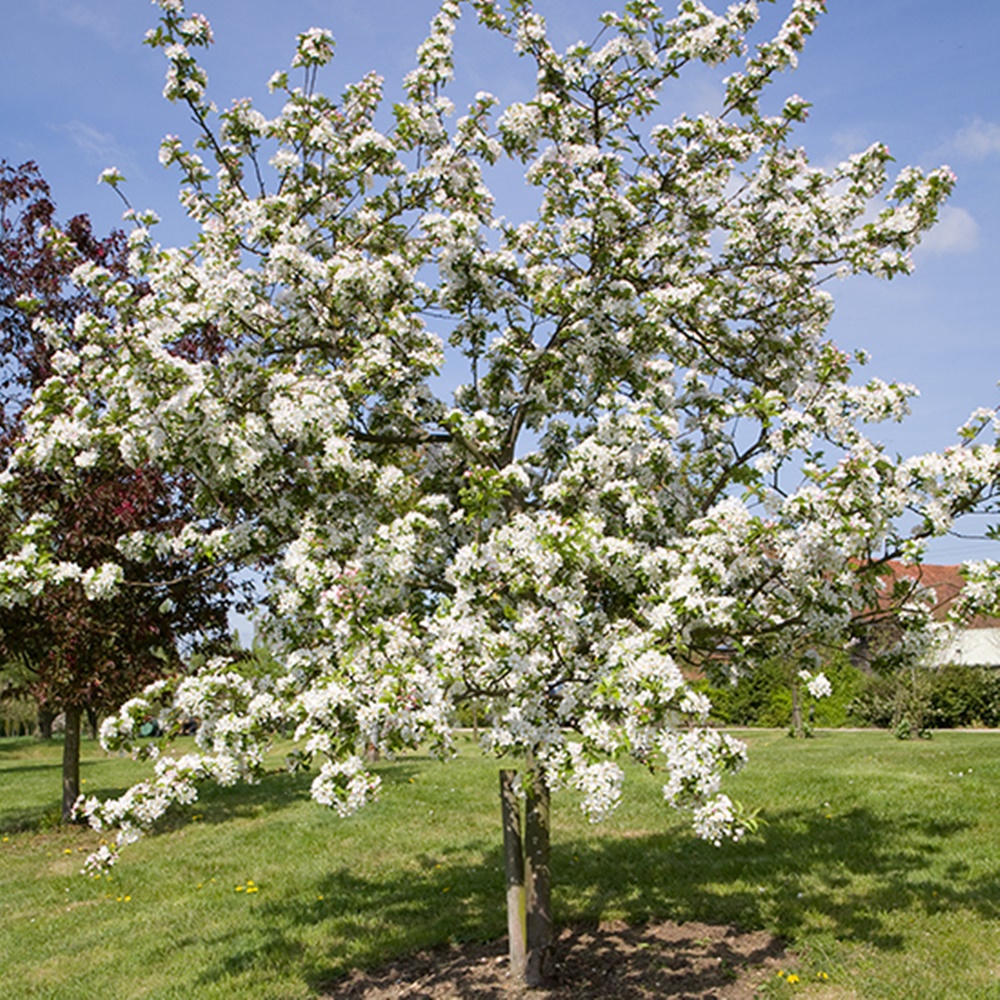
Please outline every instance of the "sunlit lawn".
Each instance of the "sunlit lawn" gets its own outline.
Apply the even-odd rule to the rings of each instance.
[[[98,834],[53,826],[58,804],[60,746],[0,739],[0,990],[9,997],[307,997],[336,990],[336,979],[352,966],[374,966],[392,956],[450,940],[499,938],[505,933],[496,765],[468,749],[446,766],[420,755],[378,765],[385,784],[380,802],[345,821],[308,802],[308,779],[274,775],[255,788],[210,789],[168,829],[129,848],[112,878],[96,881],[77,874]],[[631,772],[624,805],[612,822],[591,828],[569,794],[555,797],[554,861],[557,921],[674,919],[724,923],[782,934],[794,950],[799,986],[771,981],[764,994],[839,997],[947,998],[1000,997],[1000,733],[941,733],[929,742],[900,743],[885,733],[822,733],[812,741],[796,742],[775,731],[750,733],[751,765],[729,784],[730,795],[761,810],[764,823],[749,840],[717,849],[694,840],[681,820],[662,806],[654,777]],[[106,794],[139,775],[139,767],[85,744],[85,791]]]

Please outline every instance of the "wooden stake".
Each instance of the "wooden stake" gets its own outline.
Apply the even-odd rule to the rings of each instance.
[[[512,978],[519,982],[527,982],[526,908],[525,869],[520,817],[520,802],[514,787],[516,770],[500,770],[500,792],[504,841],[510,969]]]
[[[542,986],[548,976],[552,929],[550,843],[551,821],[549,790],[540,767],[532,766],[529,775],[526,804],[525,839],[526,929],[527,944],[526,982],[529,987]]]

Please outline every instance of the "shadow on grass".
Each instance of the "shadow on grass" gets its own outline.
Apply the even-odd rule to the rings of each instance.
[[[2,774],[5,775],[23,774],[29,772],[49,771],[58,776],[61,770],[61,763],[53,764],[50,762],[40,762],[33,764],[22,764],[14,766],[7,766],[2,769]]]
[[[6,835],[22,833],[31,833],[48,832],[58,829],[61,825],[61,801],[54,797],[49,804],[30,808],[4,809],[0,814],[0,834]]]
[[[25,753],[52,746],[54,742],[48,741],[41,741],[36,736],[20,736],[0,737],[0,759],[7,756],[21,756]]]
[[[209,781],[200,784],[197,805],[171,811],[157,826],[153,834],[171,831],[185,825],[193,811],[198,812],[202,824],[221,824],[236,819],[258,818],[275,813],[293,804],[310,799],[310,786],[316,772],[292,774],[280,769],[271,769],[258,784],[239,783],[225,788]],[[40,777],[49,771],[51,778],[46,780],[46,788],[51,787],[51,796],[30,805],[20,804],[14,808],[0,806],[0,834],[47,830],[59,825],[58,816],[61,809],[61,761],[53,759],[45,762],[21,764],[3,768],[0,775],[29,772]],[[122,763],[117,757],[85,761],[87,779],[84,794],[105,800],[121,796],[129,786],[107,779]],[[413,757],[404,761],[394,761],[378,768],[384,786],[407,783],[430,758]],[[135,781],[148,777],[152,772],[151,766],[135,772]]]
[[[715,848],[694,839],[691,834],[579,839],[553,844],[556,922],[561,925],[592,925],[610,916],[635,926],[656,920],[731,925],[744,930],[764,929],[794,942],[801,933],[821,929],[838,938],[893,951],[904,947],[902,936],[894,930],[891,910],[937,911],[966,909],[989,921],[1000,917],[1000,872],[974,878],[960,863],[941,864],[947,841],[967,828],[965,823],[943,823],[923,815],[903,815],[886,824],[861,807],[834,820],[797,810],[774,815],[761,834],[743,843]],[[300,974],[311,989],[331,988],[351,967],[372,968],[395,957],[449,942],[496,940],[506,929],[501,850],[482,841],[440,850],[436,865],[417,855],[406,869],[365,878],[345,866],[320,880],[317,899],[262,902],[253,947],[232,940],[219,942],[220,962],[203,973],[207,983],[275,961],[278,956],[300,963]],[[320,927],[322,946],[305,948],[302,941],[316,938]]]
[[[564,918],[580,914],[595,920],[609,910],[621,912],[630,924],[665,916],[680,922],[695,920],[766,930],[794,941],[803,931],[824,929],[839,939],[863,942],[885,951],[903,948],[903,938],[892,928],[891,911],[918,908],[928,913],[966,907],[991,920],[1000,916],[1000,870],[986,880],[960,875],[953,865],[942,871],[938,862],[946,841],[968,827],[963,822],[944,823],[922,816],[896,817],[890,826],[860,807],[833,820],[793,811],[774,816],[760,835],[742,844],[716,847],[685,837],[650,836],[636,841],[607,841],[598,849],[556,845],[553,864],[572,872],[572,881],[565,886]]]

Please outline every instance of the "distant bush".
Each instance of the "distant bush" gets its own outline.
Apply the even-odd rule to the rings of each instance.
[[[752,672],[740,678],[734,686],[718,679],[716,685],[707,682],[703,687],[713,703],[713,716],[722,723],[736,725],[786,726],[791,718],[791,695],[789,686],[787,665],[776,659],[766,662]]]
[[[744,726],[787,727],[792,719],[791,679],[795,672],[785,659],[773,658],[742,678],[734,685],[711,673],[700,688],[712,699],[714,719],[723,724]],[[805,699],[806,722],[812,725],[827,728],[867,724],[851,711],[851,707],[864,688],[867,676],[851,664],[846,653],[832,657],[820,667],[830,681],[833,691],[829,697],[817,700]]]
[[[983,717],[987,694],[984,671],[977,669],[955,665],[950,665],[932,673],[928,690],[928,700],[926,723],[930,728],[951,728],[973,726]]]
[[[967,727],[979,725],[993,727],[1000,725],[1000,672],[989,668],[955,665],[941,667],[904,670],[888,677],[870,677],[851,706],[851,711],[868,725],[896,729],[904,722],[910,731]]]
[[[901,686],[897,676],[882,677],[878,676],[869,676],[861,689],[850,705],[850,711],[864,725],[887,729],[893,727],[899,710],[899,698]]]
[[[870,675],[851,665],[846,653],[832,658],[820,667],[831,682],[833,695],[819,700],[805,699],[806,724],[818,727],[868,726],[918,734],[926,730],[979,726],[1000,727],[1000,670],[959,665],[931,668],[905,669],[889,675]],[[725,725],[779,727],[789,726],[792,717],[791,678],[794,672],[787,662],[775,657],[731,685],[722,677],[722,667],[707,671],[708,676],[698,687],[712,699],[714,720]]]

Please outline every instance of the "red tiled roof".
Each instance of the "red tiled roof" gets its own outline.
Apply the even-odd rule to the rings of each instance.
[[[936,565],[932,564],[906,565],[892,560],[888,565],[895,578],[914,581],[921,589],[925,589],[933,595],[933,614],[938,621],[946,619],[953,606],[960,595],[965,583],[961,575],[959,565]],[[1000,627],[1000,618],[978,616],[965,623],[964,627],[975,629]]]

